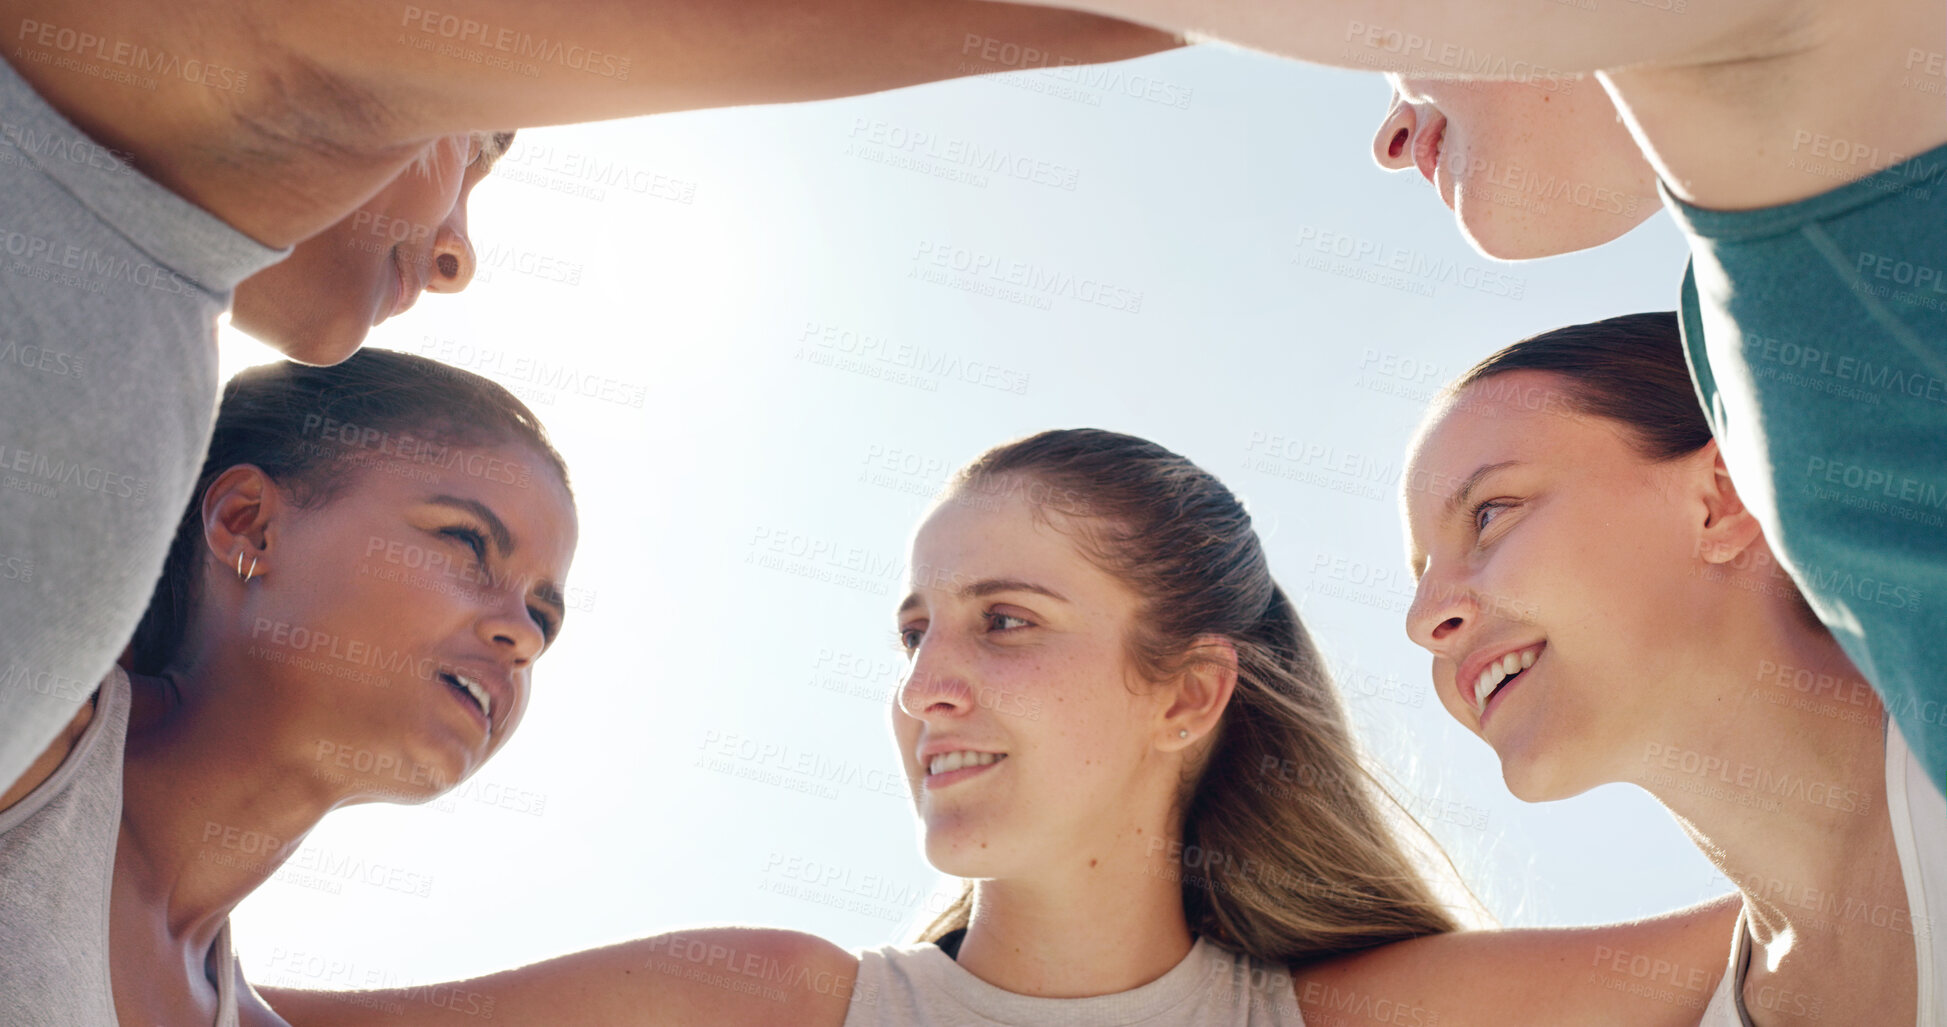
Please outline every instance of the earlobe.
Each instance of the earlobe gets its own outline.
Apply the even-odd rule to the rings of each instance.
[[[246,584],[268,572],[270,542],[279,501],[274,485],[261,469],[248,464],[231,467],[213,480],[203,495],[202,512],[204,542],[211,558]]]
[[[1158,745],[1166,751],[1179,751],[1190,747],[1215,730],[1235,690],[1238,670],[1237,653],[1231,640],[1210,634],[1199,639],[1190,652],[1190,663],[1176,682],[1171,702],[1163,714],[1163,732]]]

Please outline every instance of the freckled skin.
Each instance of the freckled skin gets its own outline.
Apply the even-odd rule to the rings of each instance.
[[[920,640],[900,702],[892,711],[894,731],[915,787],[928,859],[943,871],[969,879],[1017,876],[1099,846],[1101,838],[1131,836],[1132,822],[1166,822],[1176,763],[1158,758],[1146,733],[1165,695],[1138,682],[1127,666],[1122,640],[1140,605],[1131,589],[1090,562],[1058,528],[1037,522],[1029,503],[1016,492],[1003,504],[942,503],[921,526],[913,543],[912,566],[938,569],[953,580],[1020,579],[1053,590],[1069,602],[1021,591],[976,598],[916,583],[924,608],[909,611],[897,626]],[[996,767],[936,794],[918,784],[925,775],[914,754],[923,737],[962,740],[970,747],[1009,753]],[[1027,703],[976,705],[974,695],[1020,696]],[[1020,716],[1024,704],[1042,715]]]

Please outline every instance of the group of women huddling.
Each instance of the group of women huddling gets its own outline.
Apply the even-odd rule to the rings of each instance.
[[[1631,314],[1515,340],[1447,385],[1411,442],[1402,508],[1417,590],[1404,627],[1432,657],[1430,687],[1454,719],[1493,749],[1514,795],[1538,803],[1625,781],[1652,793],[1738,892],[1638,923],[1568,928],[1473,930],[1427,859],[1435,852],[1363,760],[1343,702],[1241,502],[1217,476],[1152,441],[1112,431],[1069,427],[999,443],[960,468],[917,526],[893,628],[910,662],[890,714],[931,864],[968,884],[917,940],[856,953],[797,931],[729,927],[656,935],[442,988],[342,994],[250,988],[230,951],[229,915],[332,809],[365,801],[426,802],[475,773],[518,728],[540,660],[559,631],[578,528],[568,470],[532,411],[492,381],[415,355],[366,349],[325,367],[285,362],[245,370],[224,386],[210,445],[139,630],[57,739],[0,797],[0,987],[20,1023],[417,1024],[548,1024],[1551,1024],[1947,1024],[1947,802],[1942,795],[1940,572],[1947,531],[1818,496],[1811,475],[1842,491],[1851,465],[1942,490],[1939,396],[1860,371],[1843,394],[1776,354],[1810,345],[1939,386],[1945,305],[1874,289],[1879,270],[1941,255],[1944,149],[1820,190],[1745,168],[1746,196],[1687,147],[1725,122],[1662,120],[1669,69],[1605,73],[1623,114],[1600,87],[1401,78],[1374,147],[1381,164],[1419,167],[1489,253],[1528,258],[1603,243],[1667,206],[1697,251],[1680,312]],[[444,227],[420,257],[456,290],[470,271],[463,205],[509,135],[445,139],[345,224],[404,203]],[[238,322],[299,352],[335,301],[327,268],[358,250],[326,234],[237,286]],[[1547,212],[1488,198],[1493,172],[1519,161],[1590,186]],[[1238,0],[1210,16],[1245,42],[1319,37],[1311,23],[1232,19]],[[411,297],[387,291],[328,352],[334,359]],[[1650,36],[1619,33],[1615,46],[1654,62]]]

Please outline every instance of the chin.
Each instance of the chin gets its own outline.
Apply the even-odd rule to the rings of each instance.
[[[1515,756],[1503,755],[1502,760],[1503,780],[1512,795],[1524,802],[1539,803],[1556,801],[1580,795],[1601,782],[1580,780],[1566,768],[1544,757]]]
[[[1660,207],[1652,204],[1640,215],[1613,214],[1590,212],[1589,216],[1555,217],[1526,212],[1515,213],[1512,208],[1490,211],[1475,217],[1473,211],[1491,203],[1482,199],[1471,204],[1461,197],[1456,217],[1463,236],[1481,254],[1502,261],[1522,261],[1551,257],[1598,247],[1626,235]],[[1549,200],[1550,204],[1560,204],[1561,200]]]
[[[342,362],[362,347],[371,328],[352,316],[338,315],[323,323],[315,322],[306,324],[241,322],[233,316],[232,325],[293,361],[314,366],[329,366]]]

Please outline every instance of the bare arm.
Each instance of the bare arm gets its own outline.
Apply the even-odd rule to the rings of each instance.
[[[1301,1010],[1311,1027],[1434,1027],[1504,1027],[1515,1024],[1575,1024],[1579,1027],[1690,1027],[1698,1021],[1727,964],[1733,927],[1741,900],[1735,895],[1648,920],[1596,927],[1476,931],[1420,938],[1294,971],[1294,985]]]
[[[363,992],[332,992],[259,989],[278,1013],[296,1027],[453,1027],[489,1022],[517,1027],[554,1027],[566,1023],[600,1027],[655,1027],[700,1024],[736,1024],[751,1027],[839,1027],[846,1017],[857,969],[856,957],[815,936],[782,930],[715,928],[667,934],[591,950],[468,981]]]
[[[103,145],[127,154],[148,174],[262,242],[281,246],[309,236],[347,214],[437,137],[457,133],[588,121],[673,111],[848,96],[966,75],[1045,65],[1119,60],[1178,46],[1175,36],[1075,11],[968,0],[360,0],[183,0],[161,5],[148,0],[0,0],[7,60],[57,108]]]
[[[1652,62],[1720,60],[1752,56],[1777,42],[1778,32],[1809,0],[1633,0],[1580,5],[1562,0],[1062,0],[1062,5],[1221,40],[1268,52],[1332,66],[1418,75],[1517,79],[1574,74]]]

